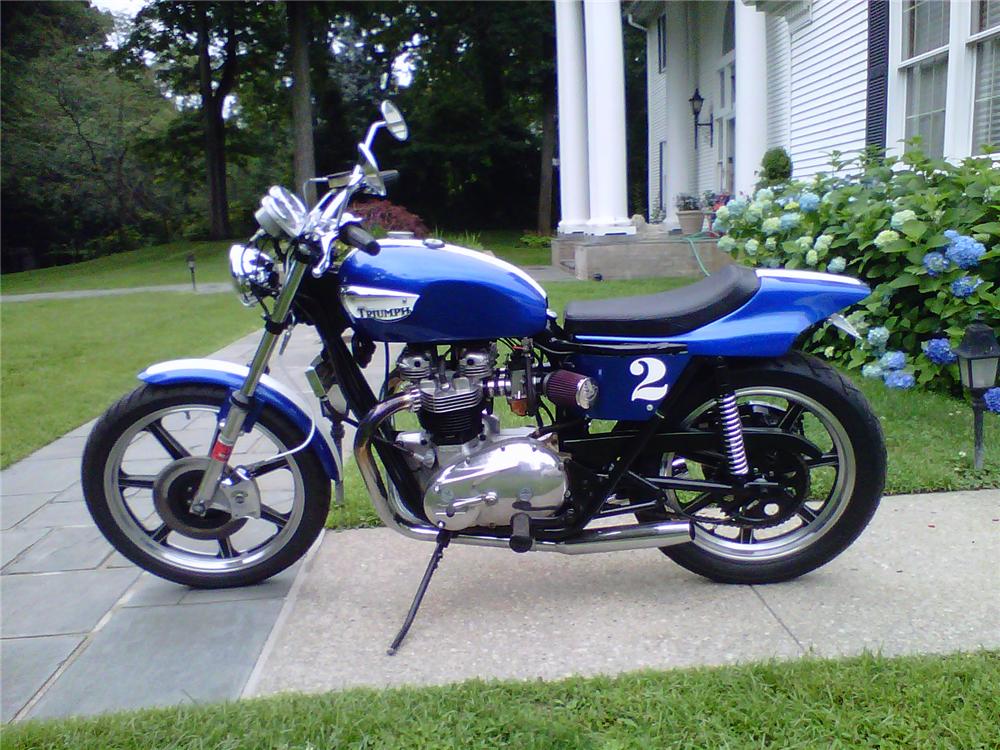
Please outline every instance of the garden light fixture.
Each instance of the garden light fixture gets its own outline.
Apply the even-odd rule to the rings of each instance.
[[[694,118],[694,148],[698,149],[698,127],[709,127],[710,146],[714,146],[714,124],[711,119],[706,123],[700,123],[700,114],[702,110],[704,99],[700,94],[699,89],[696,87],[694,94],[689,100]]]
[[[955,351],[960,371],[961,383],[971,392],[974,421],[975,458],[974,465],[977,470],[982,469],[984,461],[983,415],[985,408],[984,393],[995,385],[1000,364],[1000,345],[992,329],[983,323],[975,322],[966,328],[961,344]]]
[[[190,253],[187,257],[187,265],[190,271],[193,291],[197,291],[196,287],[195,274],[195,255]]]

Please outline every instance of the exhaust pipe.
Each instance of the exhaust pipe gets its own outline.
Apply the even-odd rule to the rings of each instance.
[[[384,485],[372,453],[372,441],[385,420],[402,411],[418,411],[420,404],[420,393],[415,388],[378,404],[360,421],[355,437],[354,455],[367,490],[377,514],[384,525],[407,537],[434,542],[440,531],[415,515],[401,503],[397,493],[389,492]],[[656,523],[598,528],[584,531],[573,539],[558,542],[534,540],[530,550],[574,555],[670,546],[690,542],[693,538],[693,525],[686,521],[669,521]],[[451,543],[477,546],[508,548],[508,538],[457,533],[452,538]]]

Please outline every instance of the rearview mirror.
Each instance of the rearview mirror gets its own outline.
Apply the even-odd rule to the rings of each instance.
[[[408,137],[408,128],[404,118],[400,110],[391,102],[386,100],[381,103],[381,112],[387,128],[392,136],[400,141],[405,141]]]

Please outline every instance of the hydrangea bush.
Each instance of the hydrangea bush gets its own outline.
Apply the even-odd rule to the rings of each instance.
[[[834,154],[833,166],[838,176],[822,174],[806,182],[794,181],[757,190],[753,196],[737,196],[718,209],[714,228],[721,233],[719,247],[747,265],[844,273],[863,279],[874,291],[848,318],[865,336],[861,344],[826,325],[807,342],[807,347],[896,389],[915,385],[960,391],[960,384],[954,351],[966,326],[976,318],[1000,330],[1000,165],[988,157],[968,158],[958,164],[928,158],[915,148],[898,158],[877,159],[872,154],[845,160]]]

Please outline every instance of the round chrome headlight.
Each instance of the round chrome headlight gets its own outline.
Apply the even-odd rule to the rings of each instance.
[[[268,255],[255,248],[240,244],[233,244],[229,252],[230,269],[233,285],[243,304],[247,306],[253,306],[259,297],[274,293],[277,279],[274,262]]]

